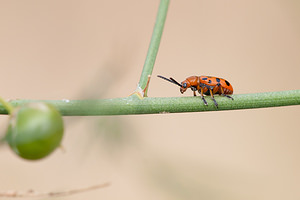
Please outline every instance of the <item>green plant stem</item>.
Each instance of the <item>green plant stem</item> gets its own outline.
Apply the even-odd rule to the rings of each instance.
[[[166,18],[169,2],[169,0],[161,0],[160,3],[156,19],[156,21],[152,35],[152,36],[148,51],[144,65],[139,82],[139,87],[144,90],[146,86],[149,74],[151,76],[158,51],[162,34]],[[147,93],[147,89],[146,87],[145,93]]]
[[[56,106],[64,116],[84,116],[107,115],[126,115],[145,114],[170,113],[193,112],[216,111],[229,110],[248,109],[259,108],[274,107],[294,105],[300,105],[300,90],[289,90],[291,91],[269,92],[265,93],[241,94],[233,95],[234,100],[229,99],[221,96],[216,96],[215,99],[219,104],[219,108],[216,108],[209,96],[205,97],[209,105],[205,107],[200,97],[165,97],[161,98],[159,97],[139,99],[138,97],[134,95],[129,97],[112,99],[92,100],[46,100],[44,101],[52,104]],[[9,103],[15,106],[30,102],[36,101],[38,100],[14,100]],[[0,109],[0,114],[7,114],[6,110],[1,104]]]
[[[135,92],[131,96],[124,98],[89,100],[43,100],[57,107],[63,116],[83,116],[106,115],[124,115],[147,114],[170,113],[193,112],[215,111],[230,110],[247,109],[273,107],[296,105],[300,105],[300,90],[249,94],[241,94],[233,95],[234,99],[233,101],[225,97],[216,96],[216,100],[220,106],[217,109],[209,96],[206,99],[209,105],[205,106],[200,97],[191,97],[149,98],[145,98],[147,91],[146,85],[147,85],[148,78],[152,73],[160,42],[164,26],[169,3],[169,0],[161,0],[149,48],[138,86]],[[34,102],[38,100],[14,100],[10,102],[13,106],[18,106],[30,102]],[[14,108],[7,106],[4,102],[0,107],[0,114],[6,114]]]
[[[13,109],[14,109],[12,105],[6,101],[1,97],[0,98],[0,103],[1,103],[3,108],[6,109],[7,113],[10,113],[8,114],[12,113]]]

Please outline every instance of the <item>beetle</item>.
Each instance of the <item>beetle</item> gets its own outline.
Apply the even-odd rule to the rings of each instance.
[[[169,79],[160,75],[157,76],[176,85],[180,86],[180,92],[183,94],[190,87],[193,92],[194,96],[197,96],[195,91],[198,91],[205,105],[208,105],[207,101],[205,100],[204,95],[210,95],[212,100],[213,100],[216,107],[218,107],[218,103],[216,101],[214,97],[214,94],[218,94],[226,97],[233,100],[233,98],[229,95],[233,94],[233,88],[231,84],[226,80],[222,78],[215,77],[209,76],[190,76],[180,83],[179,83],[174,79],[171,76]]]

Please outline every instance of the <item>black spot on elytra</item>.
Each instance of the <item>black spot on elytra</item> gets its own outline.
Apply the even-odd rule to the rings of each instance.
[[[218,78],[215,79],[217,80],[215,81],[220,82],[220,79]]]
[[[209,80],[208,83],[211,83],[211,80]]]
[[[225,81],[226,85],[229,86],[230,86],[230,84],[226,79]]]
[[[205,77],[203,77],[202,80],[207,80],[207,78]]]

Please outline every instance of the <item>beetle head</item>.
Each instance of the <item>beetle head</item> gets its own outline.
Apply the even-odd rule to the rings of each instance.
[[[185,80],[182,82],[181,83],[180,91],[182,94],[190,87],[191,83],[190,85],[189,81]]]

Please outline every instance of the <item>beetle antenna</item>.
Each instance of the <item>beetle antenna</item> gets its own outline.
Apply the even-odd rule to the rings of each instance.
[[[176,80],[171,77],[170,78],[169,80],[168,78],[158,75],[156,76],[170,82],[179,86],[182,87],[182,85],[176,81]]]
[[[182,87],[182,84],[178,83],[176,80],[171,77],[170,76],[170,80],[174,81],[173,82],[181,87]]]

